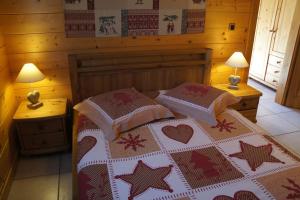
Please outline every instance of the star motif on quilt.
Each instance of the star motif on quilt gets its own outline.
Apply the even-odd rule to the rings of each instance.
[[[287,178],[288,183],[289,181],[289,186],[282,185],[282,187],[286,189],[286,191],[287,189],[289,193],[286,198],[287,199],[300,199],[300,185],[298,184],[293,180],[289,178]]]
[[[256,171],[257,168],[261,166],[264,162],[279,163],[285,164],[281,161],[275,157],[271,155],[273,149],[271,144],[260,146],[257,147],[243,142],[244,141],[238,141],[240,142],[241,152],[236,153],[228,155],[231,157],[235,157],[241,159],[246,160],[252,171]]]
[[[132,136],[131,132],[130,134],[129,132],[128,137],[123,136],[121,137],[120,138],[121,141],[117,142],[117,144],[123,144],[125,145],[124,148],[126,150],[131,147],[132,150],[137,151],[138,146],[139,147],[142,148],[146,147],[142,144],[146,141],[147,141],[146,139],[142,139],[139,134],[135,136]]]
[[[171,193],[173,192],[173,191],[168,184],[164,179],[169,175],[173,166],[171,165],[164,167],[159,167],[154,169],[146,165],[143,161],[139,160],[132,174],[128,174],[115,176],[116,179],[120,179],[130,184],[131,186],[130,191],[130,195],[127,200],[132,200],[132,199],[148,190],[149,188],[153,188],[163,190],[165,190]]]
[[[224,129],[225,131],[231,133],[231,129],[232,130],[237,128],[233,126],[234,124],[234,122],[227,122],[227,120],[225,119],[222,121],[218,119],[217,118],[217,123],[219,123],[215,126],[212,126],[212,128],[218,128],[220,132],[223,132]]]

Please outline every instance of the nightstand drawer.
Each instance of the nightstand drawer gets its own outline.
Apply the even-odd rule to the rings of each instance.
[[[44,105],[37,109],[33,110],[27,107],[28,102],[26,100],[21,102],[14,116],[14,121],[16,124],[18,135],[19,140],[21,148],[21,153],[24,155],[29,155],[49,153],[65,150],[69,148],[68,135],[67,129],[68,130],[66,122],[68,121],[68,102],[66,98],[60,98],[58,99],[43,99],[42,101]]]
[[[26,122],[22,122],[18,123],[19,130],[22,134],[27,135],[34,135],[47,133],[56,132],[63,132],[64,130],[63,120],[60,118],[53,118],[55,119],[41,120],[33,122],[28,121]]]
[[[257,109],[251,109],[253,110],[249,110],[239,111],[243,116],[247,118],[251,121],[255,123],[258,121],[256,119]]]
[[[257,108],[259,103],[259,99],[262,94],[261,92],[248,85],[245,83],[241,83],[238,90],[235,90],[229,89],[227,84],[218,84],[212,85],[215,87],[226,91],[232,94],[236,97],[242,98],[240,102],[236,104],[231,106],[231,108],[235,109],[241,113],[247,118],[254,122],[256,122],[256,118]]]
[[[242,98],[240,102],[232,106],[232,108],[233,108],[239,111],[242,110],[247,110],[256,109],[258,105],[259,101],[259,98],[250,98],[246,99]]]
[[[48,148],[57,146],[61,146],[65,144],[65,137],[63,133],[55,133],[57,134],[53,134],[35,135],[27,135],[22,137],[24,145],[24,149],[27,150],[31,149]]]

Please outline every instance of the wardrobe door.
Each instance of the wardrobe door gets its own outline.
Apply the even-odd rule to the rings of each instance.
[[[297,1],[298,0],[283,0],[281,6],[280,13],[278,16],[278,20],[276,20],[275,26],[274,30],[275,30],[271,47],[271,49],[270,53],[275,56],[283,58],[285,53],[291,27],[292,22]]]
[[[260,0],[260,7],[259,11],[257,24],[252,55],[250,66],[250,75],[254,78],[264,80],[266,72],[267,65],[269,53],[272,37],[276,12],[278,5],[279,0]]]

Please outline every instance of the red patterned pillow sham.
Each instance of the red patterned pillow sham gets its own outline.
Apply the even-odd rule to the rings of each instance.
[[[190,116],[196,119],[205,121],[211,125],[217,125],[216,116],[217,115],[225,110],[225,108],[240,101],[240,98],[235,97],[231,94],[225,91],[209,86],[201,84],[195,83],[184,83],[177,87],[159,95],[156,99],[159,103],[167,107],[173,111],[180,113],[184,115]]]
[[[133,88],[123,89],[110,92],[91,97],[76,105],[76,106],[73,108],[86,116],[92,121],[100,128],[104,131],[105,136],[108,140],[112,140],[118,137],[119,133],[126,131],[149,122],[160,119],[174,117],[171,111],[163,106],[158,104],[153,100],[145,96],[137,91]]]

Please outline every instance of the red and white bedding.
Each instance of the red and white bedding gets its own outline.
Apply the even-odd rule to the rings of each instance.
[[[237,112],[232,110],[226,110],[217,117],[218,124],[214,126],[189,118],[181,118],[150,123],[122,134],[120,138],[110,142],[104,138],[104,133],[85,117],[81,115],[78,122],[78,152],[77,159],[78,185],[80,199],[141,199],[145,200],[152,199],[188,199],[221,200],[294,199],[300,198],[300,160],[295,155],[273,140],[260,128],[246,119]]]

